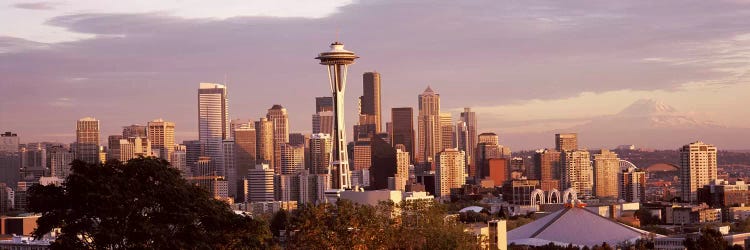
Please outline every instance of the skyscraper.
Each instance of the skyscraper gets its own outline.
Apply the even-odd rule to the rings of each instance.
[[[99,121],[91,117],[86,117],[77,121],[76,128],[75,159],[77,159],[89,163],[99,163],[99,140],[100,132]]]
[[[260,164],[265,163],[269,165],[269,167],[275,171],[273,154],[274,156],[274,129],[273,122],[265,118],[260,118],[260,120],[255,122],[256,134],[256,164]]]
[[[331,134],[333,130],[333,111],[321,111],[313,114],[312,119],[312,133],[314,134],[318,133]]]
[[[289,142],[289,130],[288,117],[287,110],[280,105],[276,104],[271,107],[268,111],[266,118],[273,123],[273,131],[274,153],[273,162],[272,166],[277,173],[280,173],[281,161],[281,149],[282,145]]]
[[[248,175],[248,170],[254,168],[256,164],[256,139],[257,137],[253,122],[248,122],[246,123],[241,123],[233,128],[235,151],[234,149],[235,162],[235,166],[237,173],[236,183],[237,181],[237,187],[244,187],[244,177]],[[244,198],[244,190],[241,188],[237,188],[238,192],[242,191],[242,194],[238,193],[235,197],[239,200]]]
[[[371,159],[372,154],[371,149],[371,143],[370,139],[365,139],[367,140],[362,139],[362,140],[354,142],[353,160],[353,164],[352,169],[355,170],[362,170],[364,169],[369,170],[372,164]]]
[[[416,162],[423,163],[434,162],[434,158],[438,153],[442,151],[440,109],[440,96],[436,93],[428,86],[423,93],[418,96],[419,107],[418,124],[418,153],[416,157]]]
[[[560,190],[559,182],[560,178],[560,173],[561,155],[559,151],[544,149],[542,150],[537,150],[534,156],[534,176],[527,175],[528,178],[533,179],[539,179],[542,190],[547,191],[554,189]]]
[[[709,185],[711,181],[717,179],[717,149],[714,145],[706,144],[700,141],[698,141],[683,146],[680,150],[680,176],[682,200],[685,202],[692,202],[697,200],[697,190],[705,185]]]
[[[132,124],[134,125],[125,126],[124,125],[122,134],[124,138],[135,137],[139,137],[146,138],[147,136],[147,126],[142,125],[138,124]]]
[[[236,198],[238,193],[238,189],[243,189],[241,188],[237,188],[242,186],[241,178],[238,178],[238,174],[235,162],[236,159],[235,154],[235,148],[236,150],[235,141],[231,138],[222,141],[222,159],[224,160],[223,165],[223,173],[219,174],[224,177],[228,191],[227,195],[231,197]]]
[[[362,105],[361,114],[368,115],[373,117],[372,121],[375,125],[375,133],[379,133],[382,131],[381,126],[382,126],[381,117],[381,78],[379,72],[365,72],[363,75],[363,88]]]
[[[599,154],[594,154],[593,158],[594,170],[594,196],[601,197],[618,198],[618,188],[619,184],[618,179],[618,174],[620,171],[620,166],[619,168],[620,160],[617,154],[606,149],[602,149]]]
[[[629,168],[622,170],[618,179],[620,183],[619,194],[619,199],[625,200],[627,202],[641,202],[646,201],[645,196],[646,184],[647,180],[647,176],[645,171],[633,167],[629,167]]]
[[[589,152],[584,150],[576,150],[574,151],[566,151],[562,153],[562,170],[561,183],[562,189],[573,188],[576,190],[579,198],[585,197],[589,197],[593,195],[593,171]]]
[[[245,179],[247,194],[244,201],[253,202],[274,201],[274,171],[270,168],[268,164],[257,164],[254,168],[250,169]]]
[[[370,188],[377,190],[382,189],[389,189],[389,178],[397,177],[398,166],[396,150],[386,141],[382,137],[375,136],[370,143],[371,147],[370,152],[371,156],[369,172],[370,182]],[[407,167],[406,165],[408,175],[408,164]]]
[[[191,172],[187,164],[187,147],[184,145],[179,145],[174,147],[174,149],[170,155],[171,162],[170,163],[172,167],[180,171],[182,178],[186,178],[191,176]]]
[[[468,176],[478,180],[488,177],[490,173],[489,159],[503,158],[505,156],[502,151],[502,147],[498,143],[498,137],[495,133],[489,132],[487,133],[483,133],[478,136],[479,142],[476,148],[476,157],[474,166],[470,168]],[[496,185],[500,185],[498,182]]]
[[[331,135],[322,133],[312,134],[310,141],[309,153],[310,157],[310,174],[328,174],[331,153],[332,151],[332,146]]]
[[[157,119],[147,123],[147,138],[151,144],[151,148],[159,151],[159,157],[167,160],[171,162],[171,155],[174,150],[175,146],[175,140],[174,136],[175,132],[175,125],[173,122],[165,121],[161,119]]]
[[[405,186],[409,178],[409,174],[410,158],[409,153],[400,149],[396,149],[396,172],[394,176],[394,185],[393,190],[405,190]]]
[[[441,151],[447,149],[452,148],[456,148],[454,136],[455,132],[455,128],[453,124],[452,119],[451,113],[440,113],[440,125],[441,147]]]
[[[288,143],[280,144],[280,171],[279,173],[284,175],[295,174],[304,168],[305,161],[304,160],[305,150],[303,145],[293,145]]]
[[[405,147],[405,151],[409,153],[410,158],[410,162],[414,162],[413,158],[415,153],[414,144],[414,121],[413,109],[410,107],[403,107],[399,108],[392,108],[391,113],[392,128],[391,137],[391,142],[394,147],[400,144]]]
[[[186,140],[182,142],[186,149],[186,161],[187,167],[190,172],[190,176],[199,176],[198,170],[197,163],[200,157],[201,157],[202,147],[200,140]]]
[[[476,113],[470,110],[472,109],[467,107],[460,114],[460,121],[462,121],[465,126],[465,135],[463,135],[462,145],[457,145],[459,149],[465,151],[467,156],[467,165],[473,165],[475,157],[477,141],[477,122]]]
[[[0,183],[5,183],[11,187],[16,187],[19,181],[20,177],[19,171],[20,165],[19,143],[20,141],[18,136],[16,133],[7,132],[0,134]],[[3,188],[0,192],[6,192]]]
[[[562,133],[560,134],[556,134],[555,136],[556,150],[561,152],[566,151],[574,151],[578,149],[578,145],[577,134],[575,133]]]
[[[209,162],[214,166],[211,168],[216,170],[216,174],[221,176],[225,175],[224,157],[222,145],[223,141],[230,138],[230,126],[228,100],[228,93],[225,85],[213,83],[200,83],[198,94],[199,139],[202,146],[202,155],[212,158]]]
[[[335,42],[330,45],[330,51],[320,53],[316,59],[320,59],[320,64],[327,66],[330,83],[330,89],[332,90],[334,113],[333,141],[334,141],[332,162],[331,166],[332,170],[332,176],[330,176],[332,181],[331,187],[335,189],[345,189],[350,187],[350,178],[348,158],[346,147],[346,138],[344,112],[344,93],[348,66],[354,63],[354,60],[358,58],[353,52],[345,50],[343,43]]]
[[[328,111],[333,111],[333,99],[330,95],[325,97],[316,97],[316,113]]]
[[[49,154],[49,163],[51,175],[58,178],[65,179],[70,173],[70,164],[73,160],[73,152],[68,147],[60,145],[62,146],[52,146],[48,152]]]
[[[447,149],[439,154],[439,161],[437,165],[435,182],[436,188],[436,195],[444,198],[450,196],[450,188],[459,188],[465,184],[465,178],[464,174],[465,164],[465,153],[456,149]]]

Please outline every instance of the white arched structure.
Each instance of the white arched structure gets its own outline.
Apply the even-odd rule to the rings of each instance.
[[[621,172],[625,170],[627,170],[631,168],[637,169],[637,166],[630,162],[626,160],[621,160],[623,159],[619,160],[619,164],[620,170]]]
[[[548,193],[547,198],[547,203],[552,204],[559,204],[563,203],[561,200],[561,198],[559,190],[555,189],[551,189]]]
[[[567,188],[563,193],[561,203],[569,203],[577,199],[577,191],[573,188]]]
[[[531,192],[531,205],[547,204],[545,202],[545,198],[544,191],[540,189],[536,189]]]

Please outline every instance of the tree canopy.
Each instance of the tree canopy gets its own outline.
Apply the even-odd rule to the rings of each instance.
[[[87,164],[81,161],[74,161],[71,165],[71,173],[62,186],[48,186],[34,185],[29,192],[29,211],[43,214],[33,235],[40,237],[57,227],[62,231],[50,248],[57,249],[189,249],[264,248],[270,241],[271,235],[267,225],[261,221],[235,214],[226,203],[216,200],[205,190],[189,183],[181,177],[179,171],[173,168],[164,159],[150,158],[137,158],[124,163],[109,160],[106,164]]]

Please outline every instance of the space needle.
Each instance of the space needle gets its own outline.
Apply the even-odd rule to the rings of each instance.
[[[346,138],[344,114],[344,95],[348,65],[353,64],[355,59],[359,58],[355,53],[344,49],[344,44],[337,41],[330,45],[330,51],[320,53],[316,59],[320,59],[320,64],[327,66],[330,85],[333,98],[334,118],[332,135],[333,143],[331,162],[329,170],[332,181],[331,189],[351,189],[350,172],[346,144]]]

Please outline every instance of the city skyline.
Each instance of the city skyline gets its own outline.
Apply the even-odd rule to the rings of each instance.
[[[649,8],[629,3],[561,6],[554,3],[542,2],[524,6],[505,5],[487,6],[468,3],[444,3],[433,6],[382,1],[360,3],[328,3],[314,14],[270,14],[256,18],[251,11],[244,17],[210,9],[202,16],[186,15],[180,10],[154,13],[164,7],[156,3],[154,9],[121,9],[121,13],[111,13],[105,8],[84,8],[73,3],[47,6],[12,4],[0,7],[0,11],[49,15],[47,26],[86,38],[49,39],[18,33],[13,28],[1,34],[0,73],[5,76],[0,91],[0,128],[18,133],[22,141],[74,141],[72,122],[81,117],[92,116],[102,121],[102,138],[116,133],[123,126],[162,118],[176,123],[176,141],[196,139],[198,129],[192,116],[196,111],[192,98],[195,84],[201,82],[226,83],[231,90],[230,107],[241,107],[229,117],[257,120],[266,108],[277,102],[290,110],[290,132],[310,133],[309,119],[316,96],[325,96],[327,91],[318,87],[326,81],[316,67],[304,63],[316,49],[315,45],[330,42],[338,34],[348,46],[366,56],[350,74],[350,92],[362,93],[359,75],[374,70],[382,74],[382,117],[388,117],[392,107],[416,107],[413,96],[429,85],[442,95],[443,106],[455,119],[464,107],[471,107],[478,119],[478,132],[497,132],[502,143],[519,150],[552,147],[548,141],[518,139],[564,132],[578,132],[581,136],[581,146],[589,148],[609,148],[621,144],[634,144],[648,148],[673,149],[680,143],[614,139],[595,142],[585,123],[616,114],[642,99],[662,100],[680,111],[673,117],[697,120],[675,127],[706,126],[704,130],[725,134],[750,126],[745,100],[750,91],[743,75],[748,41],[742,12],[735,11],[742,3],[724,2],[686,6],[663,2]],[[430,25],[408,22],[419,19],[455,19],[459,26],[476,27],[477,20],[456,14],[451,8],[472,12],[478,17],[493,17],[495,13],[505,13],[503,20],[491,19],[482,21],[498,24],[517,22],[525,31],[502,25],[458,30],[441,23]],[[726,135],[717,137],[692,135],[692,131],[677,133],[680,141],[708,140],[723,149],[747,149],[745,145]],[[281,50],[279,60],[283,59],[285,74],[253,61],[268,61],[272,57],[262,50],[271,44]],[[376,20],[415,24],[398,28],[385,28],[378,37],[361,33],[377,24]],[[347,134],[356,120],[356,94],[346,97]],[[671,6],[687,14],[699,12],[709,17],[684,19],[677,15],[661,17]],[[457,59],[466,55],[475,57],[477,63],[424,64],[425,61]],[[187,39],[189,48],[214,52],[203,57],[174,45],[175,39]],[[412,15],[399,15],[390,19],[377,19],[400,7],[416,12]],[[219,36],[236,29],[246,35],[233,35],[202,45],[205,37]],[[331,30],[330,34],[305,32],[301,27],[312,24]],[[641,34],[626,27],[643,24],[642,20],[656,21],[660,26],[645,26]],[[575,34],[590,34],[609,46],[595,46]],[[729,18],[705,14],[705,8],[733,14]],[[165,98],[170,104],[159,110],[149,109]],[[342,20],[358,20],[350,26],[333,27]],[[388,59],[397,53],[407,58],[391,64]],[[274,31],[270,33],[250,28],[254,23]],[[158,32],[167,30],[174,37],[164,40]],[[473,37],[477,39],[471,46],[459,46]],[[397,43],[385,43],[381,38],[396,38]],[[439,36],[442,32],[452,32],[452,38]],[[20,103],[24,104],[24,110],[10,109]],[[253,42],[238,47],[235,43],[249,40]],[[285,93],[287,87],[294,87],[294,94]],[[186,60],[174,61],[177,55],[184,55]],[[290,34],[300,39],[283,39]],[[560,45],[552,45],[553,41],[565,41]],[[266,83],[277,88],[261,88]],[[148,110],[134,114],[128,110]],[[104,47],[113,54],[101,53]],[[23,27],[27,19],[18,19]],[[419,30],[418,36],[406,36]]]

